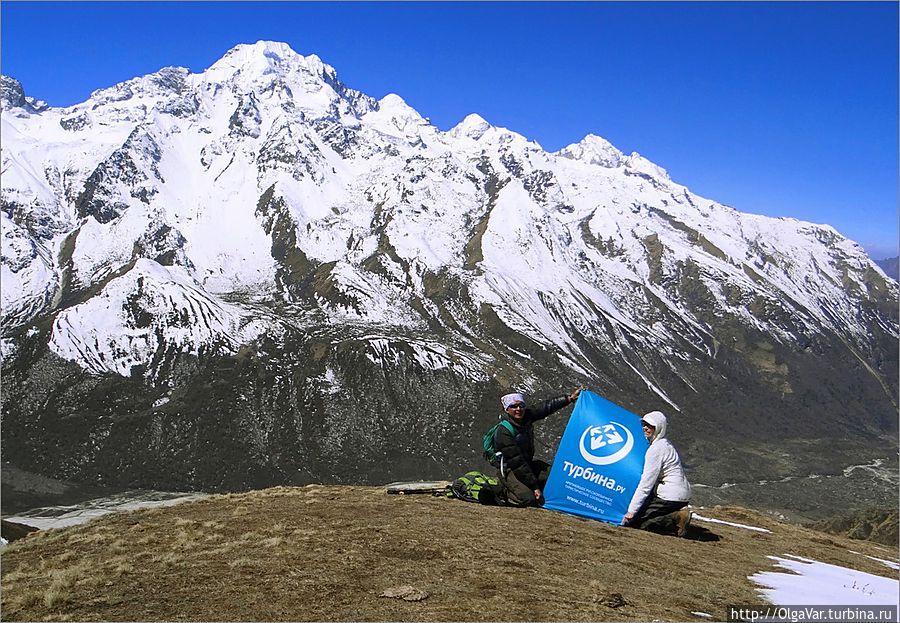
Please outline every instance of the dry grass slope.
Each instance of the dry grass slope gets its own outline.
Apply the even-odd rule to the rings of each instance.
[[[719,518],[769,528],[771,535],[718,524],[700,524],[686,540],[641,532],[539,510],[484,507],[425,495],[387,496],[381,488],[310,486],[217,496],[177,506],[109,516],[75,528],[35,533],[5,548],[2,563],[2,614],[4,620],[154,621],[158,620],[293,621],[417,621],[700,620],[692,611],[702,611],[723,619],[726,605],[761,603],[747,575],[773,567],[767,555],[795,554],[895,578],[892,570],[850,550],[882,558],[897,557],[893,549],[780,523],[751,511],[721,506],[706,512]],[[408,598],[380,596],[386,592]]]

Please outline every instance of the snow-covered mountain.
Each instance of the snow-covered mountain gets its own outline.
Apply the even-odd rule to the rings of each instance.
[[[707,480],[796,469],[805,458],[770,464],[772,437],[780,449],[803,446],[807,458],[896,441],[898,289],[856,244],[826,225],[747,214],[694,194],[637,153],[626,155],[592,134],[556,153],[474,114],[444,133],[392,93],[379,101],[342,84],[333,68],[280,42],[237,46],[201,74],[173,67],[94,92],[83,104],[55,109],[28,97],[15,79],[2,78],[2,235],[3,455],[31,467],[40,460],[56,475],[153,486],[229,487],[316,479],[376,481],[380,478],[438,474],[473,462],[480,429],[495,416],[497,396],[511,386],[541,395],[583,383],[636,411],[660,408],[673,414],[697,473]],[[548,426],[548,445],[561,432],[562,420]]]

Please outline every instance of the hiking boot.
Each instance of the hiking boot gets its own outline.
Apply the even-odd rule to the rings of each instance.
[[[677,537],[683,537],[686,535],[692,516],[692,512],[685,508],[683,508],[675,513],[675,520],[677,528]]]

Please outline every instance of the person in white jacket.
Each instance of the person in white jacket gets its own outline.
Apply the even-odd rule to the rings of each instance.
[[[643,415],[641,422],[646,438],[651,443],[645,455],[642,476],[623,519],[623,525],[657,531],[662,531],[674,522],[678,536],[684,536],[691,519],[691,513],[686,508],[692,493],[691,487],[685,475],[678,452],[666,437],[667,423],[665,415],[657,410]]]

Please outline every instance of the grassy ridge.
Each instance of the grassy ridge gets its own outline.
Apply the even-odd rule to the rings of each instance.
[[[36,533],[9,545],[2,554],[2,608],[4,620],[241,620],[372,620],[413,621],[536,620],[700,620],[692,611],[707,612],[722,621],[727,605],[762,603],[747,575],[773,567],[768,555],[794,554],[890,577],[896,572],[860,554],[895,559],[897,550],[778,522],[766,516],[731,506],[700,511],[708,516],[770,529],[771,534],[697,521],[686,539],[655,535],[540,510],[485,507],[426,495],[386,496],[380,487],[307,486],[215,496],[175,506],[107,516],[82,526]]]

